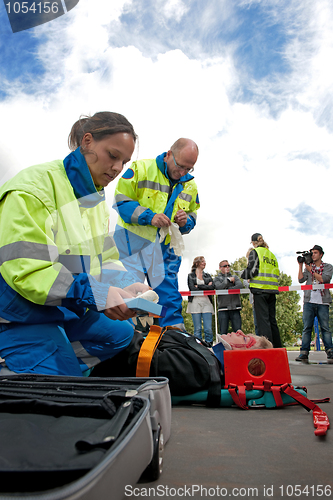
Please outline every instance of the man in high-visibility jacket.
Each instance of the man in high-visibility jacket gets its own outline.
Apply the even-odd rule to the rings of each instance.
[[[254,249],[250,252],[247,267],[242,273],[241,278],[250,280],[250,289],[253,294],[254,302],[254,307],[256,315],[258,330],[258,335],[267,337],[272,343],[274,347],[282,347],[279,330],[276,320],[276,294],[278,294],[278,286],[279,270],[277,260],[275,256],[269,249],[261,234],[255,233],[251,238]]]
[[[185,330],[182,314],[182,298],[178,289],[178,273],[181,262],[181,257],[175,253],[174,248],[170,245],[171,239],[169,233],[160,244],[160,229],[170,227],[172,223],[178,224],[179,228],[172,227],[178,237],[191,231],[196,225],[197,210],[200,206],[198,196],[197,187],[191,174],[198,157],[198,147],[192,140],[181,138],[176,141],[167,152],[160,155],[155,159],[136,161],[131,166],[123,175],[119,181],[115,191],[115,202],[114,207],[119,215],[114,237],[119,253],[120,258],[127,269],[136,274],[137,278],[142,281],[146,279],[159,296],[159,302],[167,308],[166,316],[158,321],[161,326],[171,325]]]

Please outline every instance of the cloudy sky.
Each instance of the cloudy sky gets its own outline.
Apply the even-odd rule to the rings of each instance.
[[[82,115],[104,110],[120,112],[132,122],[139,136],[139,147],[133,158],[151,158],[167,150],[178,137],[190,137],[198,143],[200,154],[195,170],[201,204],[196,229],[185,238],[186,249],[180,273],[180,289],[187,290],[187,276],[194,256],[205,255],[208,272],[215,272],[221,259],[234,260],[247,254],[252,233],[261,232],[278,259],[282,271],[292,276],[293,284],[297,284],[296,251],[309,249],[315,244],[323,245],[326,262],[333,262],[333,209],[331,199],[333,160],[333,3],[328,0],[81,0],[77,6],[61,17],[38,27],[12,34],[4,5],[0,4],[0,173],[1,183],[26,166],[68,155],[67,138],[71,125]],[[111,205],[115,185],[107,187],[107,196]]]

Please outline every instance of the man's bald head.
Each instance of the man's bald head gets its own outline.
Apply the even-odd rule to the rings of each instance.
[[[196,157],[198,157],[199,152],[197,144],[192,140],[187,138],[180,138],[171,146],[170,150],[176,155],[186,148],[196,154]]]

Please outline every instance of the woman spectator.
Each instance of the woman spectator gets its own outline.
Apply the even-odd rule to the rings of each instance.
[[[203,321],[203,326],[205,341],[210,348],[213,343],[212,320],[212,315],[214,311],[211,294],[208,296],[190,296],[188,299],[187,313],[191,313],[194,327],[194,336],[201,340],[202,340],[202,323]],[[188,276],[188,286],[190,291],[209,290],[214,290],[213,280],[210,274],[203,272],[206,266],[206,262],[204,256],[199,256],[194,259],[191,271]]]

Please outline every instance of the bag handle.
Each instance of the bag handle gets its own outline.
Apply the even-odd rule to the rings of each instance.
[[[149,332],[144,341],[139,352],[136,369],[136,377],[149,377],[152,358],[160,341],[162,337],[164,332],[160,326],[156,325],[152,325]]]

